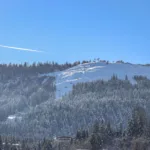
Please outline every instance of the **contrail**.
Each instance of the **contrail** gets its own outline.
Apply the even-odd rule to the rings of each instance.
[[[24,48],[15,47],[3,45],[0,45],[0,47],[6,48],[13,49],[21,51],[35,52],[41,53],[45,51],[36,50]]]

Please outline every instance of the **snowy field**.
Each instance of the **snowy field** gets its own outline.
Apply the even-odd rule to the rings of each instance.
[[[124,79],[126,75],[128,76],[129,80],[133,82],[133,79],[132,79],[134,75],[138,75],[147,76],[149,79],[150,77],[150,67],[146,66],[130,64],[126,63],[111,63],[107,64],[102,62],[98,62],[94,63],[91,63],[81,64],[72,68],[68,69],[67,70],[53,73],[46,74],[46,75],[51,76],[55,76],[56,78],[56,89],[57,87],[56,97],[58,98],[62,97],[65,93],[67,93],[72,90],[72,85],[81,82],[93,81],[99,79],[107,80],[110,79],[113,74],[117,75],[119,79]]]

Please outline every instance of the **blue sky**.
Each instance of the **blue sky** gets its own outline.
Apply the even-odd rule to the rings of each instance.
[[[0,47],[0,62],[6,63],[10,62],[21,63],[19,62],[48,61],[56,61],[60,63],[67,62],[65,61],[72,62],[78,60],[99,58],[113,61],[122,59],[122,60],[134,63],[150,63],[150,8],[150,0],[1,0],[0,5],[0,45],[2,45],[18,47],[44,51],[44,53],[21,51]]]

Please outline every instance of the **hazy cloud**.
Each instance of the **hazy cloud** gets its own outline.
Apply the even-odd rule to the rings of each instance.
[[[35,52],[41,53],[45,51],[36,50],[24,48],[15,47],[3,45],[0,45],[0,47],[6,48],[13,49],[21,51]]]

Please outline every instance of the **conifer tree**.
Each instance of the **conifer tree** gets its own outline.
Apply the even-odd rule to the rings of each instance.
[[[0,150],[4,149],[3,148],[3,146],[2,137],[0,135]]]

